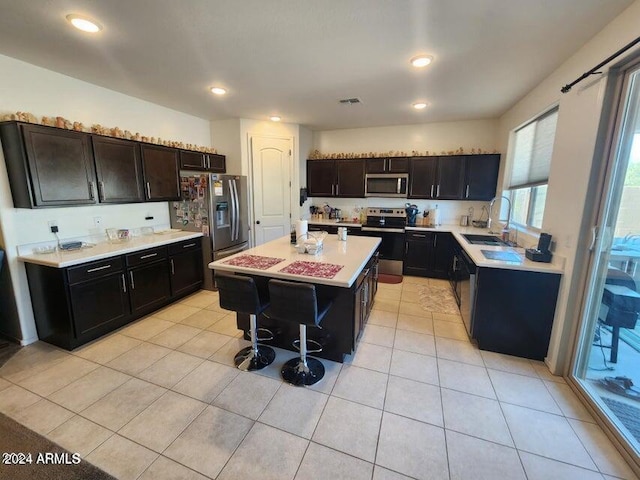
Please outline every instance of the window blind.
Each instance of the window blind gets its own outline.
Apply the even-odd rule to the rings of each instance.
[[[515,131],[514,156],[509,189],[528,187],[544,184],[548,182],[549,173],[559,108],[555,108]]]

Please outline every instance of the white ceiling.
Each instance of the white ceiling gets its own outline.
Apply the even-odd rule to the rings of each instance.
[[[318,130],[499,117],[632,2],[628,0],[179,0],[0,0],[0,53],[96,84],[206,119],[245,118],[264,119],[273,114],[281,115],[285,122],[298,123]],[[105,29],[94,37],[71,28],[64,18],[69,13],[86,14],[100,22]],[[436,57],[432,65],[419,71],[409,66],[409,58],[423,51]],[[230,92],[224,97],[213,96],[207,89],[213,85],[225,86]],[[339,98],[360,97],[362,105],[342,106]],[[410,105],[422,99],[431,105],[423,111],[415,111]]]

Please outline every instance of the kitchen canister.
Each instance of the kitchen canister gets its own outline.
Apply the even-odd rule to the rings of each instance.
[[[296,230],[296,234],[298,238],[308,233],[308,221],[306,220],[299,220],[297,221]]]
[[[342,241],[346,241],[347,239],[347,228],[345,227],[338,227],[338,239]]]

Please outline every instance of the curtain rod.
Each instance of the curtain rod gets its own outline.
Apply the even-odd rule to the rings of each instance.
[[[572,82],[568,84],[561,88],[561,93],[566,93],[570,91],[573,86],[585,79],[591,75],[601,73],[597,70],[599,69],[635,45],[640,42],[640,36],[613,54],[584,74]]]

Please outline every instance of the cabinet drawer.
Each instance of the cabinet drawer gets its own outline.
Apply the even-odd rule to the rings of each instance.
[[[126,255],[126,265],[130,267],[163,259],[167,258],[167,249],[165,245],[160,247],[154,248]]]
[[[423,241],[425,242],[432,241],[434,233],[430,232],[417,232],[407,231],[406,234],[406,240],[409,241],[409,240],[416,241]]]
[[[74,267],[67,268],[67,272],[69,284],[74,284],[120,271],[123,269],[123,264],[122,257],[118,256],[103,260],[84,264]]]
[[[202,247],[202,238],[195,238],[188,240],[179,242],[168,245],[169,255],[175,255],[183,252],[192,250],[197,249]]]

